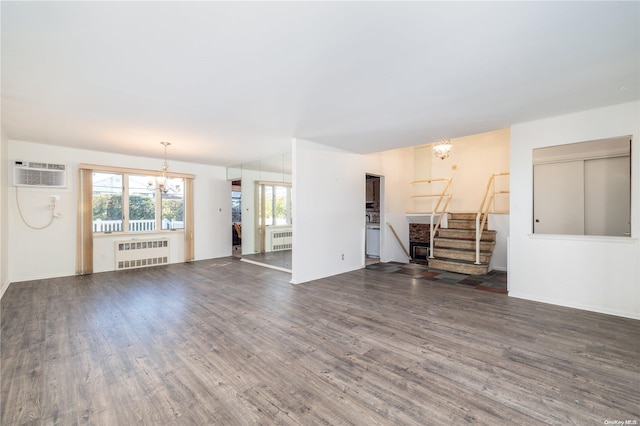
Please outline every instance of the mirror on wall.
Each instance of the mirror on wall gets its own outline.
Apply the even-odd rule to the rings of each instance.
[[[533,233],[538,234],[621,236],[630,236],[631,228],[631,135],[606,139],[533,149]]]
[[[291,198],[291,153],[284,153],[272,157],[227,168],[227,179],[233,182],[232,189],[232,202],[240,206],[234,212],[232,227],[234,246],[234,254],[246,261],[291,272],[292,245]]]

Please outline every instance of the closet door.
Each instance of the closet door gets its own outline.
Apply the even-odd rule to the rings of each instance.
[[[585,235],[629,236],[630,231],[630,156],[587,160],[584,165],[585,187]]]
[[[541,164],[534,165],[534,198],[533,233],[545,234],[584,235],[584,183],[583,160],[565,162]]]

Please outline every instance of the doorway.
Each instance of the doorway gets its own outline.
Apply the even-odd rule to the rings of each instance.
[[[381,252],[381,225],[382,199],[382,180],[380,176],[369,174],[365,174],[366,193],[365,206],[365,265],[368,265],[380,262]]]

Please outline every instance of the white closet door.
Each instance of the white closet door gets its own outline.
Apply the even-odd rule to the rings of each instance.
[[[585,235],[594,235],[623,236],[630,232],[630,156],[589,160],[585,161]]]
[[[584,182],[583,161],[569,161],[571,162],[554,163],[534,165],[534,214],[533,233],[545,234],[584,235]]]

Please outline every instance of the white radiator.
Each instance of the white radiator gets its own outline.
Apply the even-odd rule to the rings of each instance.
[[[266,251],[271,251],[292,250],[292,227],[276,227],[271,229],[267,228],[266,237]]]
[[[157,238],[155,239],[136,239],[121,241],[115,241],[115,270],[121,270],[135,268],[154,266],[168,263],[170,254],[169,249],[169,241],[166,239]]]

